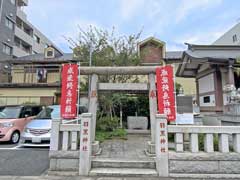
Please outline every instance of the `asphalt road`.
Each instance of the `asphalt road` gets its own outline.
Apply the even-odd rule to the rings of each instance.
[[[49,160],[48,156],[49,150],[48,148],[23,148],[7,143],[0,143],[0,176],[39,176],[45,174],[48,169],[49,165]]]

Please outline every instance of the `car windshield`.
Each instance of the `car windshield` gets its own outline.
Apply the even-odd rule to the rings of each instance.
[[[60,107],[45,107],[36,117],[36,119],[60,119]]]
[[[0,119],[14,119],[19,118],[21,111],[21,107],[5,107],[0,113]]]

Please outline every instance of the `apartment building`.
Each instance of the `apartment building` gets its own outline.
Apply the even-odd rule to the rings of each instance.
[[[0,61],[8,60],[8,59],[20,57],[35,54],[44,53],[44,49],[49,46],[54,47],[57,51],[62,52],[54,44],[35,27],[27,20],[27,16],[23,9],[28,5],[28,0],[0,0]],[[0,69],[2,73],[0,75],[0,81],[7,81],[6,77],[9,72],[9,66],[5,64],[0,63]]]
[[[212,44],[215,45],[240,45],[240,22],[238,23],[231,28],[230,30],[225,33]]]

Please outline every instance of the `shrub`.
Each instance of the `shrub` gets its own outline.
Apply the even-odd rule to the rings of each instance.
[[[103,116],[105,117],[100,117],[97,122],[96,127],[97,130],[100,131],[112,131],[116,129],[117,129],[119,122],[119,118],[117,117],[112,117],[112,118],[109,116]]]

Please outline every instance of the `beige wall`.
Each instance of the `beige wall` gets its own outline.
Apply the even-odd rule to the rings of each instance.
[[[196,95],[196,85],[195,78],[186,78],[176,77],[176,82],[182,85],[184,92],[185,95]]]
[[[36,71],[33,73],[26,73],[25,78],[25,82],[24,81],[24,67],[22,66],[14,66],[12,72],[12,83],[32,83],[37,83],[37,78]],[[60,76],[59,72],[47,72],[47,83],[52,83],[59,82],[60,80]]]
[[[31,103],[40,104],[40,97],[54,97],[56,92],[57,92],[57,88],[44,88],[46,89],[40,88],[1,88],[0,91],[0,105],[15,105],[27,103]]]

